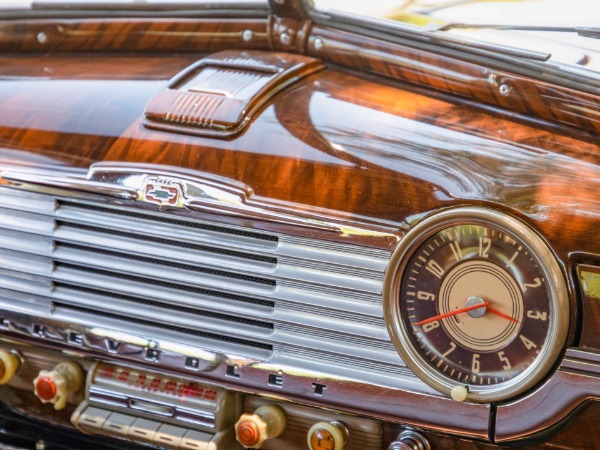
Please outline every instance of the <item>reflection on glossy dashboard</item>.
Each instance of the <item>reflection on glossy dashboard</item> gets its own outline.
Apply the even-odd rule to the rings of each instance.
[[[8,448],[67,449],[89,448],[382,450],[456,448],[487,450],[500,447],[597,448],[600,389],[600,291],[598,94],[537,75],[526,66],[478,56],[482,48],[465,49],[358,28],[353,18],[316,15],[301,1],[277,0],[251,8],[213,6],[197,11],[57,10],[47,7],[0,20],[0,341],[1,443]]]

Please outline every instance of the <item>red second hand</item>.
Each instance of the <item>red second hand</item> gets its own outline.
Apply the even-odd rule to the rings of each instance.
[[[432,322],[466,312],[476,309],[489,306],[487,301],[482,303],[466,307],[432,317],[416,323],[412,324],[414,326],[420,326]]]
[[[488,306],[487,311],[497,316],[513,322],[515,323],[519,323],[520,322],[516,319],[506,314],[505,314],[500,311],[490,307],[489,308]]]

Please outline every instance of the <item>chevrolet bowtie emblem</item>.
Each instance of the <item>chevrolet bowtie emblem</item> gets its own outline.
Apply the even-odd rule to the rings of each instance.
[[[182,188],[179,183],[169,179],[163,179],[156,177],[151,177],[146,179],[144,187],[141,193],[141,199],[146,202],[156,204],[162,206],[184,207],[184,200],[182,192]]]

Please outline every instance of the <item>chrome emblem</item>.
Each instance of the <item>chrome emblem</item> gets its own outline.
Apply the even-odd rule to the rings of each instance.
[[[181,185],[173,180],[152,177],[147,179],[146,179],[144,187],[142,191],[142,201],[155,204],[162,206],[167,206],[182,207],[184,204],[184,200]]]

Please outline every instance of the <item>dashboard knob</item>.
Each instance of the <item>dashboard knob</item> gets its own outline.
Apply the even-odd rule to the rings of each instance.
[[[307,436],[307,442],[309,450],[342,450],[347,442],[349,437],[349,432],[346,426],[340,422],[335,421],[333,422],[319,422],[314,424],[309,430]]]
[[[8,351],[4,350],[0,350],[0,385],[8,383],[19,369],[21,365],[21,361],[18,356]]]
[[[401,432],[394,442],[389,445],[388,450],[431,450],[431,446],[425,436],[418,432],[411,429],[409,429]]]
[[[274,405],[266,405],[256,409],[253,414],[242,414],[235,425],[236,437],[239,443],[246,448],[260,449],[265,441],[279,436],[285,429],[286,425],[286,418],[284,412],[278,407]]]
[[[33,382],[35,395],[44,403],[53,403],[55,410],[62,410],[66,405],[68,395],[77,391],[83,383],[83,373],[79,365],[72,362],[63,362],[54,367],[52,371],[41,370]]]

